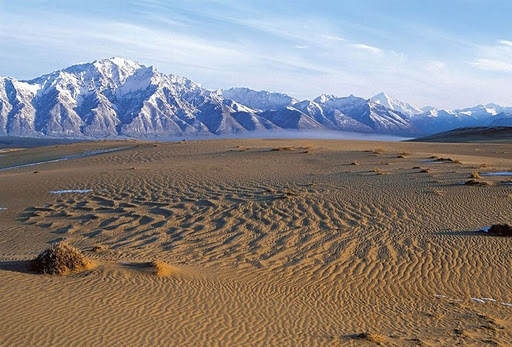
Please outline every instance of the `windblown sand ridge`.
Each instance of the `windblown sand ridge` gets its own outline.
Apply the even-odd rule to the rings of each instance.
[[[289,345],[388,344],[512,344],[512,307],[505,305],[512,302],[511,240],[473,232],[484,226],[512,221],[512,186],[503,183],[503,177],[485,177],[493,186],[463,186],[472,172],[505,171],[512,167],[511,144],[436,144],[298,140],[225,140],[175,143],[130,143],[124,151],[39,165],[35,175],[33,167],[0,172],[0,211],[3,228],[0,232],[1,286],[17,296],[3,295],[1,300],[5,323],[0,328],[0,337],[7,345],[46,344],[154,345],[159,344]],[[93,271],[62,278],[35,275],[24,271],[21,265],[52,242],[65,239],[83,251],[100,244],[105,251],[85,253],[102,265]],[[159,258],[177,269],[167,277],[151,276],[122,264],[147,261]],[[39,151],[23,150],[23,160],[38,160]],[[85,151],[96,144],[59,145],[59,149],[74,146]],[[434,162],[430,156],[453,158],[452,162]],[[48,194],[60,190],[89,191],[81,193]],[[20,151],[9,153],[15,163]]]

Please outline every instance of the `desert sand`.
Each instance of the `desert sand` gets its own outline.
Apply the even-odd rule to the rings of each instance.
[[[512,345],[512,239],[475,232],[496,223],[512,223],[512,176],[482,176],[486,173],[512,171],[512,144],[453,144],[310,140],[252,140],[248,139],[160,143],[144,142],[95,142],[5,151],[0,158],[0,168],[49,160],[91,151],[118,149],[111,152],[0,171],[0,346],[89,346],[221,345],[228,346],[449,345]],[[94,262],[95,268],[65,276],[33,274],[29,261],[58,240],[66,240]],[[160,275],[148,270],[144,264],[156,260],[170,264]],[[476,170],[489,185],[463,186]]]

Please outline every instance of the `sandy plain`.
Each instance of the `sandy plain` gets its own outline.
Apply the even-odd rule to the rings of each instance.
[[[159,345],[291,346],[384,345],[512,345],[512,240],[474,232],[495,223],[512,223],[512,176],[487,176],[480,179],[492,183],[487,186],[462,186],[472,173],[512,171],[512,144],[454,144],[311,140],[246,140],[163,142],[93,142],[0,152],[0,168],[106,149],[122,149],[108,153],[0,171],[0,346]],[[95,269],[67,276],[40,275],[30,272],[29,261],[52,243],[65,238],[96,263]],[[145,270],[141,265],[156,258],[173,266],[170,275],[158,277]],[[453,159],[444,163],[431,156]],[[75,189],[83,192],[49,193]]]

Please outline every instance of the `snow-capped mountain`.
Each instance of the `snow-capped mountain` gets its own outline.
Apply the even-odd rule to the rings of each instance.
[[[370,98],[372,101],[394,111],[397,111],[409,117],[419,114],[423,113],[422,110],[408,103],[399,100],[393,97],[389,96],[382,92]]]
[[[457,128],[494,125],[503,125],[510,124],[509,115],[512,114],[512,107],[504,107],[494,104],[488,104],[486,105],[478,105],[473,107],[455,110],[442,110],[431,108],[428,111],[418,115],[415,115],[412,121],[415,127],[425,134],[432,134],[452,130]]]
[[[339,98],[332,95],[323,95],[313,100],[322,107],[326,116],[332,119],[336,119],[336,115],[347,116],[379,133],[384,133],[404,134],[416,132],[413,125],[404,115],[392,110],[372,101],[351,95],[348,97]]]
[[[232,89],[222,90],[220,92],[224,98],[231,99],[242,104],[258,110],[267,111],[281,109],[294,104],[297,103],[297,100],[285,94],[281,93],[262,91],[257,91],[246,88],[230,88]]]
[[[0,79],[0,135],[69,137],[86,136],[96,138],[122,135],[135,137],[196,135],[230,133],[258,129],[271,129],[277,127],[258,116],[254,110],[205,89],[185,78],[162,74],[152,67],[146,67],[135,62],[119,58],[112,58],[85,64],[76,65],[26,82],[21,82],[8,78]]]
[[[353,96],[345,97],[322,95],[315,99],[299,101],[285,94],[239,88],[224,90],[210,91],[186,78],[159,73],[154,67],[147,67],[136,62],[120,58],[111,58],[89,63],[76,65],[27,81],[19,81],[12,78],[0,78],[0,136],[32,136],[110,138],[121,136],[138,138],[217,135],[281,129],[323,129],[411,136],[449,130],[460,126],[489,125],[492,121],[508,123],[512,109],[492,104],[454,111],[438,110],[431,107],[424,112],[411,105],[381,94],[371,99],[365,99]]]
[[[410,134],[415,132],[411,123],[404,115],[389,109],[369,100],[353,96],[341,98],[330,95],[322,95],[312,101],[308,100],[299,101],[285,94],[251,90],[246,88],[234,88],[222,92],[222,95],[258,110],[263,110],[262,116],[273,121],[277,125],[286,129],[304,129],[308,128],[313,129],[325,128],[333,130],[351,131],[369,133]]]

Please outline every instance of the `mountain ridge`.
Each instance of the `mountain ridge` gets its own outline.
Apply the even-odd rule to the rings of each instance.
[[[0,77],[0,136],[54,137],[59,138],[102,138],[131,137],[136,138],[190,136],[202,136],[245,133],[255,131],[290,129],[295,130],[334,130],[405,136],[428,134],[463,124],[475,125],[488,125],[498,114],[504,123],[508,122],[508,113],[511,109],[492,104],[454,111],[431,109],[425,112],[414,106],[382,93],[368,99],[355,96],[341,97],[323,94],[312,100],[299,100],[283,93],[258,91],[247,88],[232,88],[225,90],[209,90],[186,78],[171,74],[167,75],[159,72],[156,68],[118,57],[78,64],[29,80],[18,80],[8,77]]]

